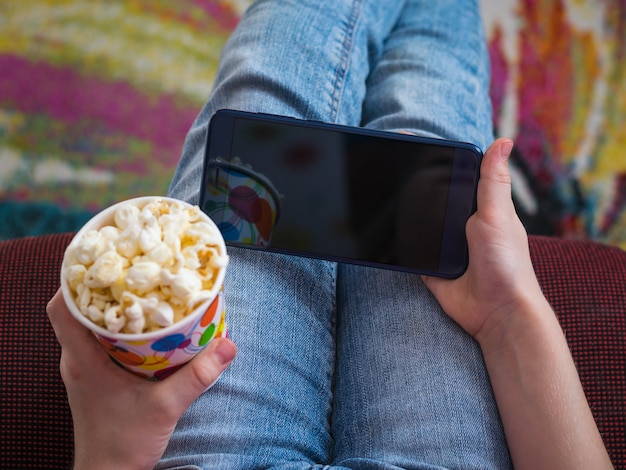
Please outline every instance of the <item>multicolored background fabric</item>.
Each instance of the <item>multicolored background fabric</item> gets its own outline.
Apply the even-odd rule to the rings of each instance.
[[[164,194],[178,159],[185,134],[210,92],[222,45],[250,0],[55,0],[0,1],[0,239],[76,230],[95,212],[119,200],[139,195]],[[481,0],[492,57],[492,95],[497,133],[515,138],[517,146],[514,161],[514,197],[529,232],[574,238],[587,238],[626,248],[626,86],[626,0]]]

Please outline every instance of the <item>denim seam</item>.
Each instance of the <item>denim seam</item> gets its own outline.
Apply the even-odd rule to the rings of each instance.
[[[332,356],[332,373],[330,379],[331,408],[328,422],[331,439],[328,456],[330,462],[334,459],[335,438],[332,431],[333,427],[333,412],[334,406],[337,357],[336,339],[337,331],[337,299],[338,277],[338,268],[339,266],[337,262],[329,262],[327,265],[328,272],[331,284],[332,300],[331,305],[331,334],[334,346],[334,352]]]
[[[335,85],[333,88],[333,94],[331,100],[331,113],[330,118],[331,122],[336,122],[339,115],[339,110],[348,73],[352,54],[357,27],[361,17],[364,0],[354,1],[350,15],[347,19],[341,55],[335,79]]]

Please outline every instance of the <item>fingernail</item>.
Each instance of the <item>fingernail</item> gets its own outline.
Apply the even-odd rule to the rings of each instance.
[[[230,340],[226,339],[219,339],[215,341],[218,342],[217,343],[213,352],[217,357],[218,361],[223,365],[226,365],[232,362],[236,355],[237,350],[235,345]]]
[[[508,159],[510,155],[514,145],[514,142],[511,140],[507,140],[501,144],[500,149],[500,156],[504,159]]]

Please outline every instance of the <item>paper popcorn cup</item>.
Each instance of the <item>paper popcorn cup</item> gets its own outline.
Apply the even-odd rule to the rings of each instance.
[[[75,299],[76,294],[69,285],[66,272],[70,248],[76,246],[87,233],[113,224],[114,213],[123,205],[132,204],[140,208],[155,200],[178,204],[191,210],[192,206],[181,201],[165,197],[141,197],[118,203],[102,211],[87,222],[70,243],[66,251],[61,271],[61,287],[63,296],[70,311],[77,320],[91,331],[109,354],[119,365],[136,374],[147,379],[160,380],[168,376],[181,367],[207,346],[212,339],[227,336],[223,295],[223,284],[226,268],[225,264],[217,269],[215,280],[207,298],[181,319],[168,326],[152,331],[140,333],[112,333],[106,328],[97,324],[82,312]],[[215,247],[221,256],[226,256],[226,247],[219,231],[211,219],[199,210],[200,218],[212,227],[217,235]]]

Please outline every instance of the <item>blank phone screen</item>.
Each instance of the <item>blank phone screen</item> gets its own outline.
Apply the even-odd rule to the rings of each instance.
[[[454,148],[404,140],[304,126],[298,124],[274,123],[237,118],[234,123],[230,154],[214,156],[205,173],[205,194],[202,207],[216,222],[227,242],[260,246],[288,252],[303,253],[328,259],[353,260],[363,263],[389,264],[419,270],[436,271],[439,265],[455,152]],[[473,175],[466,180],[468,185],[474,185]]]

